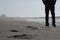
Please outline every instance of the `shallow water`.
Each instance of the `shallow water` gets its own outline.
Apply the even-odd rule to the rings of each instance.
[[[32,21],[42,23],[42,24],[45,23],[45,18],[40,18],[42,19],[27,19],[28,21]],[[59,25],[60,25],[60,18],[56,18],[56,24]],[[50,17],[49,22],[51,25],[52,23],[52,19]]]

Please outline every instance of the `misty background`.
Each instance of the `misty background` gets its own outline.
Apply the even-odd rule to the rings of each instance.
[[[44,5],[42,1],[43,0],[0,0],[0,16],[3,15],[3,16],[6,15],[8,17],[45,17],[45,10]],[[57,0],[55,7],[55,12],[56,16],[60,16],[60,0]],[[52,14],[48,15],[51,16],[51,15]]]

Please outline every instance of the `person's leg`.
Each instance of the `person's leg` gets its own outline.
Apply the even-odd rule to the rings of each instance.
[[[51,10],[52,20],[52,24],[55,28],[56,27],[55,22],[55,7],[53,6],[49,9]]]
[[[46,26],[49,26],[49,7],[45,6],[45,20]]]

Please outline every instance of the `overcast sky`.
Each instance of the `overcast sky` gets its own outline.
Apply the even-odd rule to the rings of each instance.
[[[0,0],[0,15],[5,14],[10,17],[44,17],[45,15],[44,4],[43,6],[42,0]],[[55,6],[56,10],[55,9],[56,12],[56,16],[60,16],[60,0],[57,0],[56,4],[56,8]],[[51,17],[51,14],[50,15]]]

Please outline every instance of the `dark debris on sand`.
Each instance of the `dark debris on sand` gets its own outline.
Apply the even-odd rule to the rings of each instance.
[[[15,38],[26,39],[31,39],[36,37],[36,35],[31,35],[24,34],[20,35],[16,35],[7,37],[10,38]]]
[[[17,30],[9,30],[12,32],[20,32]]]
[[[26,26],[27,28],[33,30],[38,29],[38,27],[28,26]]]

